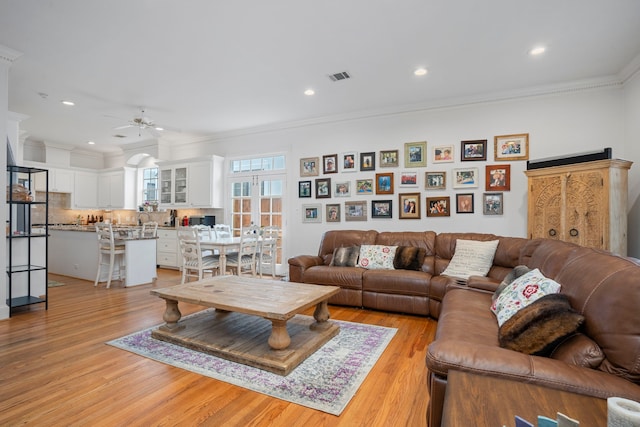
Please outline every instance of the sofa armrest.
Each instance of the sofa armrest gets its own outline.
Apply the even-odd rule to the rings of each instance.
[[[640,399],[640,387],[628,380],[599,370],[570,365],[558,360],[539,356],[532,356],[495,346],[444,339],[435,340],[428,347],[426,359],[428,369],[433,374],[445,378],[450,368],[479,374],[505,378],[605,399],[612,396],[619,396],[634,400]]]
[[[289,269],[289,280],[293,282],[303,282],[303,275],[305,270],[311,267],[325,264],[320,256],[306,255],[300,255],[288,259]]]
[[[489,277],[483,276],[470,276],[467,282],[467,287],[475,289],[492,293],[496,290],[500,283],[501,282]]]

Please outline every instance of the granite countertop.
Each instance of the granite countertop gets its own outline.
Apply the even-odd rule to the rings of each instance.
[[[113,228],[115,238],[119,240],[134,240],[157,239],[157,237],[142,237],[138,235],[142,228],[143,227],[135,225],[114,225]],[[69,231],[80,232],[90,232],[95,233],[95,226],[91,225],[55,225],[53,226],[49,226],[49,230]]]

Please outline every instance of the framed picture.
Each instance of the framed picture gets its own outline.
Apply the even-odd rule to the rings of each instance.
[[[432,151],[433,155],[432,159],[433,163],[446,163],[454,161],[454,145],[441,145],[439,146],[434,146]]]
[[[347,152],[341,154],[341,172],[356,172],[358,168],[357,167],[357,153],[353,152]]]
[[[345,221],[367,221],[366,201],[351,201],[349,202],[345,202]]]
[[[426,197],[427,217],[437,217],[450,216],[450,196],[444,197]]]
[[[311,176],[319,176],[319,157],[311,157],[309,158],[304,158],[300,159],[300,177]]]
[[[417,187],[418,183],[417,181],[418,179],[418,173],[416,172],[404,171],[401,174],[401,180],[400,184],[401,186],[410,187]]]
[[[483,193],[483,215],[503,215],[503,193]]]
[[[316,199],[323,198],[331,198],[331,178],[323,178],[321,179],[315,179]]]
[[[350,184],[352,184],[348,181],[344,181],[346,182],[336,182],[335,185],[334,196],[337,197],[347,197],[351,196],[351,188]]]
[[[357,180],[356,181],[356,190],[355,190],[357,195],[366,195],[373,194],[373,180],[371,179],[359,179]]]
[[[503,135],[494,137],[494,155],[496,161],[523,160],[527,160],[529,157],[529,133],[525,134]]]
[[[486,161],[486,156],[487,140],[474,140],[470,141],[461,141],[461,161]]]
[[[427,144],[425,140],[422,142],[417,142],[405,143],[405,167],[424,167],[427,165],[426,158],[426,148]]]
[[[394,173],[376,173],[376,194],[394,194]]]
[[[340,222],[341,214],[340,215],[341,205],[339,204],[327,204],[326,207],[326,222]]]
[[[436,172],[425,172],[425,190],[441,190],[446,189],[446,171],[438,171]]]
[[[372,218],[384,218],[388,219],[392,218],[392,200],[372,200],[371,205],[371,214]]]
[[[479,172],[478,168],[466,168],[462,169],[453,169],[453,188],[477,188],[479,185]]]
[[[374,171],[375,169],[375,152],[368,152],[366,153],[361,153],[360,156],[360,171]]]
[[[338,172],[337,161],[337,154],[333,154],[329,155],[324,155],[323,158],[323,173],[326,174],[332,173],[336,173]]]
[[[311,181],[299,181],[298,196],[300,198],[310,198],[311,196]]]
[[[486,191],[510,191],[510,165],[501,164],[503,165],[490,165],[486,166],[486,171],[485,175],[486,187],[485,186]]]
[[[400,193],[399,196],[399,219],[420,219],[420,193]]]
[[[399,150],[385,150],[380,152],[380,164],[379,162],[380,167],[395,167],[399,166]]]
[[[474,213],[474,193],[461,193],[456,195],[456,213],[462,214],[465,213]]]
[[[321,213],[322,205],[320,204],[310,204],[302,206],[302,219],[303,223],[318,223],[322,221]]]

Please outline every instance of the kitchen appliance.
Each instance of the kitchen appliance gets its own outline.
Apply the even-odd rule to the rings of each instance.
[[[197,225],[205,225],[213,227],[215,224],[215,216],[211,215],[205,215],[203,216],[193,216],[189,217],[189,224],[190,226]]]

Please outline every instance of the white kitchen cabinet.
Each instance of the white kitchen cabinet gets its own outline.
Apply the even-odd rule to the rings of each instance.
[[[156,261],[158,266],[174,268],[180,268],[182,264],[182,258],[179,247],[177,235],[177,231],[174,229],[165,229],[159,228],[157,232],[158,237],[156,249]]]
[[[131,168],[123,168],[116,171],[103,172],[98,175],[98,207],[106,209],[136,209],[135,196],[135,170]]]
[[[74,189],[74,171],[65,169],[48,168],[49,174],[48,173],[49,189],[48,187],[49,192],[72,193]],[[47,191],[44,174],[36,175],[35,186],[36,191]]]
[[[160,203],[161,207],[219,208],[223,206],[223,193],[222,189],[223,181],[223,168],[224,158],[217,156],[210,156],[205,159],[184,160],[179,163],[163,162],[159,165],[160,171]]]
[[[86,208],[95,209],[98,205],[98,173],[80,171],[76,171],[74,177],[73,206],[75,208]]]

